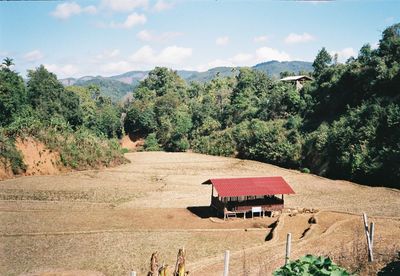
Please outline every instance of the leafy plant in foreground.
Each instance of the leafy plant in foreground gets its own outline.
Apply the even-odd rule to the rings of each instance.
[[[297,260],[292,261],[273,272],[273,276],[289,276],[293,275],[300,276],[298,275],[306,276],[310,275],[323,276],[346,276],[351,274],[344,269],[333,262],[330,258],[322,257],[323,256],[318,257],[311,255],[306,255]]]

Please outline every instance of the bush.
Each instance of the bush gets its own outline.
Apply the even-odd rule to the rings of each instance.
[[[161,150],[157,140],[156,135],[155,133],[150,133],[145,140],[144,145],[144,149],[147,151],[157,151]]]
[[[129,153],[129,149],[127,148],[122,148],[121,151],[122,154]]]
[[[212,155],[225,156],[233,156],[235,153],[236,145],[233,138],[232,131],[229,129],[223,131],[215,132],[208,136],[197,137],[193,141],[192,147],[195,152],[203,153]]]
[[[306,255],[295,261],[291,261],[287,264],[276,270],[273,274],[275,276],[294,276],[301,275],[305,276],[309,275],[326,276],[342,276],[351,275],[345,269],[337,265],[328,258],[322,257],[318,257],[311,255]]]
[[[237,125],[234,129],[234,137],[237,144],[237,149],[240,157],[266,162],[291,168],[296,168],[300,165],[301,159],[302,143],[303,145],[302,137],[296,128],[289,130],[285,128],[286,120],[262,121],[254,118],[252,121],[246,121]]]
[[[108,139],[99,137],[89,130],[83,127],[74,132],[70,132],[68,133],[48,135],[49,133],[44,132],[42,138],[53,139],[52,144],[55,150],[60,151],[61,160],[64,165],[76,169],[82,169],[105,166],[109,166],[113,163],[123,163],[124,159],[120,145],[116,139]]]
[[[301,170],[299,170],[303,173],[305,173],[309,174],[310,173],[310,169],[306,168],[301,168]]]

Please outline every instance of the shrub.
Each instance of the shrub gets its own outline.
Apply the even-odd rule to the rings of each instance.
[[[145,140],[144,145],[144,149],[147,151],[158,151],[160,150],[160,146],[159,146],[157,138],[155,133],[150,133]]]
[[[273,274],[275,276],[290,276],[301,275],[305,276],[309,275],[326,276],[342,276],[351,275],[345,269],[332,262],[330,258],[322,257],[323,256],[318,257],[311,255],[306,255],[297,260],[288,262],[287,264],[276,270]]]
[[[306,168],[301,168],[301,172],[304,173],[310,174],[308,173],[310,173],[310,169]]]
[[[192,147],[195,152],[221,156],[233,156],[235,153],[236,145],[233,139],[232,132],[230,129],[227,130],[215,132],[208,136],[198,137],[194,139]]]

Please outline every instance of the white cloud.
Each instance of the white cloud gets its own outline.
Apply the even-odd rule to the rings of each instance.
[[[89,6],[87,6],[82,9],[82,10],[84,13],[93,14],[97,13],[97,8],[95,6],[91,5]]]
[[[40,52],[42,51],[37,50],[33,50],[33,51],[26,53],[23,57],[26,61],[30,62],[34,62],[39,60],[43,58],[44,57],[42,53]]]
[[[267,47],[262,47],[255,50],[255,53],[239,53],[230,58],[224,59],[218,59],[211,61],[204,65],[204,64],[197,67],[198,71],[204,71],[211,68],[215,67],[224,66],[232,67],[243,66],[250,66],[254,65],[258,63],[272,60],[285,61],[290,60],[290,55],[283,51],[279,51],[279,50]]]
[[[96,54],[96,59],[102,60],[105,59],[115,58],[115,57],[119,56],[120,52],[118,49],[113,49],[111,50],[105,50],[101,53],[97,55]]]
[[[154,52],[152,48],[151,47],[146,45],[147,46],[144,46],[131,55],[130,59],[135,62],[145,64],[150,64],[156,62],[156,57]]]
[[[307,3],[316,5],[319,4],[328,3],[333,0],[305,0],[307,1],[302,1],[302,3]]]
[[[110,74],[117,74],[122,73],[133,70],[134,66],[128,62],[126,61],[120,61],[116,62],[106,63],[99,68],[103,71],[102,72]]]
[[[172,64],[179,64],[185,59],[191,56],[192,54],[192,49],[190,48],[186,48],[174,46],[170,46],[162,50],[158,58],[159,59],[161,63]]]
[[[132,54],[130,58],[133,62],[146,65],[178,65],[182,63],[185,59],[189,58],[192,54],[192,48],[187,48],[175,46],[170,46],[165,48],[158,53],[157,53],[149,46],[144,46],[141,48],[133,54]]]
[[[118,23],[112,22],[110,23],[110,27],[115,28],[131,28],[136,25],[143,24],[145,24],[147,20],[146,16],[143,14],[139,14],[135,12],[131,14],[130,14],[123,23]]]
[[[271,48],[267,47],[262,47],[256,50],[256,61],[258,62],[272,60],[282,61],[286,61],[290,60],[290,56],[286,52]]]
[[[182,33],[178,32],[165,32],[161,34],[157,35],[158,34],[154,34],[150,31],[146,30],[141,30],[137,35],[138,38],[143,41],[148,42],[164,42],[174,38],[182,35]]]
[[[386,24],[391,24],[395,22],[395,18],[392,16],[385,18],[385,20],[384,20]]]
[[[83,13],[93,14],[97,12],[97,8],[94,6],[88,6],[83,8],[78,4],[74,2],[65,2],[67,3],[62,3],[57,5],[55,10],[51,13],[52,16],[61,19],[66,19],[74,15],[77,15]]]
[[[233,64],[246,64],[251,61],[254,57],[254,55],[250,54],[243,53],[239,53],[232,57],[230,60]]]
[[[151,41],[153,40],[153,36],[150,32],[146,30],[143,30],[138,33],[137,32],[137,36],[140,40],[145,41]]]
[[[154,6],[154,10],[158,12],[159,12],[170,9],[174,6],[174,3],[172,2],[170,2],[162,0],[158,0],[156,4]]]
[[[231,61],[227,60],[219,59],[217,59],[210,62],[208,62],[207,66],[200,66],[199,69],[201,71],[205,71],[211,68],[218,67],[233,67],[235,66]],[[204,70],[201,70],[202,69]]]
[[[291,44],[298,43],[303,43],[315,40],[315,37],[307,33],[299,34],[294,33],[290,33],[285,39],[285,43]]]
[[[338,54],[338,61],[340,62],[344,62],[351,57],[357,56],[357,52],[351,47],[347,47],[339,51],[333,51],[329,53],[333,56],[336,54]]]
[[[223,46],[227,45],[229,42],[229,37],[227,36],[222,36],[224,37],[219,37],[217,38],[215,43],[217,44],[215,45]]]
[[[44,64],[44,65],[47,70],[56,74],[58,78],[62,78],[76,76],[79,72],[79,70],[77,66],[70,64],[63,65],[49,64]]]
[[[254,37],[253,41],[257,43],[264,42],[266,42],[268,39],[268,37],[263,35],[261,36]]]
[[[129,12],[135,9],[140,8],[146,8],[148,5],[148,0],[103,0],[101,5],[102,7],[110,9],[114,11],[123,12]]]

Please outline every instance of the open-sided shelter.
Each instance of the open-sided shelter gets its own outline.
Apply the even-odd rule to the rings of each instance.
[[[300,75],[298,76],[290,76],[280,79],[281,81],[294,83],[297,91],[298,91],[303,87],[304,83],[308,81],[312,81],[314,79],[310,77],[305,75]]]
[[[255,210],[263,214],[268,211],[276,211],[284,209],[284,194],[293,194],[295,193],[286,181],[281,177],[277,176],[278,177],[259,177],[237,178],[225,178],[209,179],[201,184],[211,184],[212,188],[211,197],[211,206],[218,211],[216,212],[223,214],[225,218],[231,216],[236,216],[237,213],[242,213],[246,219],[246,212],[254,212]]]

